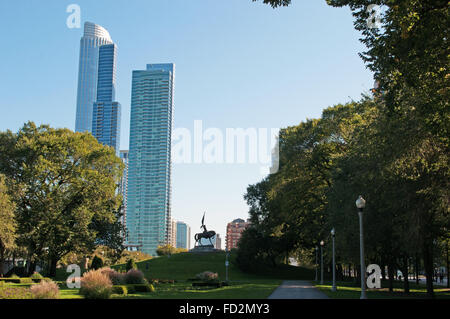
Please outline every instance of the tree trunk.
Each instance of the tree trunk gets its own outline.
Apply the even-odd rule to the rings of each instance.
[[[3,277],[4,275],[4,271],[5,249],[3,248],[4,246],[0,243],[0,277]]]
[[[388,280],[389,292],[393,292],[394,273],[394,268],[392,264],[388,264]]]
[[[416,283],[418,286],[419,282],[419,259],[417,255],[416,254],[415,263],[415,269]]]
[[[31,261],[30,259],[30,262],[28,264],[28,272],[27,270],[28,276],[30,276],[34,273],[36,269],[36,266],[37,262],[35,261]]]
[[[403,258],[403,270],[402,268],[404,283],[404,293],[410,294],[408,293],[410,292],[409,288],[408,263],[408,258],[409,257],[405,256]]]
[[[434,298],[433,279],[433,267],[434,269],[433,262],[432,249],[432,245],[427,245],[426,241],[424,244],[423,251],[423,257],[426,280],[427,294],[429,298]]]
[[[338,280],[343,280],[344,275],[343,274],[343,265],[341,264],[337,264],[337,273],[336,275],[338,276],[336,276]]]
[[[450,288],[449,272],[449,241],[447,238],[446,243],[446,264],[447,280],[447,288]]]
[[[355,281],[356,283],[361,284],[360,271],[361,266],[359,265],[358,264],[356,270],[355,274],[356,272]]]
[[[53,277],[52,278],[56,276],[56,272],[57,260],[58,262],[57,258],[53,257],[50,259],[49,266],[49,277]]]

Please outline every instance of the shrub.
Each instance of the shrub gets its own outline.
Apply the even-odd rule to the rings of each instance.
[[[125,282],[125,275],[120,273],[115,270],[108,267],[104,267],[100,269],[101,273],[106,274],[111,281],[113,285],[123,285]]]
[[[136,285],[132,285],[132,286],[136,292],[154,292],[155,290],[154,286],[150,284],[134,284]]]
[[[26,278],[21,278],[20,277],[19,282],[25,284],[29,284],[33,283],[33,282],[32,278],[28,278],[30,277]]]
[[[58,299],[59,297],[59,289],[58,285],[54,282],[50,282],[42,281],[41,283],[34,285],[30,288],[34,299]]]
[[[137,269],[137,266],[134,260],[135,259],[129,258],[131,259],[128,259],[126,266],[126,270],[127,272],[132,269]]]
[[[128,284],[145,284],[146,282],[144,275],[141,270],[136,269],[132,269],[128,271],[125,276],[125,283]]]
[[[91,269],[97,270],[98,269],[102,268],[104,263],[102,259],[96,255],[95,255],[92,261],[91,265]]]
[[[113,293],[117,294],[126,295],[128,294],[128,287],[124,285],[115,285],[111,288],[113,289]]]
[[[9,278],[12,279],[19,279],[20,277],[14,273],[10,275]]]
[[[29,288],[21,287],[9,287],[5,286],[5,287],[0,288],[0,299],[30,299],[32,298],[32,294],[30,289]]]
[[[218,280],[218,275],[219,274],[208,271],[207,271],[200,273],[196,275],[196,278],[202,281],[207,282],[214,282]]]
[[[128,294],[132,294],[136,292],[136,290],[134,286],[135,285],[126,285],[128,292]]]
[[[112,285],[111,281],[107,275],[102,273],[100,270],[92,270],[85,273],[81,279],[81,286],[80,293],[88,299],[108,299],[112,292]]]

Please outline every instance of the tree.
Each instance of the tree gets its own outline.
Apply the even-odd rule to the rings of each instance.
[[[379,83],[378,91],[383,102],[381,110],[391,131],[402,132],[401,140],[388,139],[386,145],[391,158],[391,171],[400,180],[404,182],[403,190],[408,189],[407,196],[410,200],[413,216],[417,223],[427,279],[427,292],[430,297],[434,297],[432,280],[433,272],[433,243],[442,235],[444,227],[448,227],[448,166],[450,118],[448,104],[448,65],[449,61],[448,46],[448,1],[440,0],[425,0],[421,1],[409,0],[383,0],[375,2],[385,8],[381,20],[381,28],[373,28],[367,22],[371,12],[367,11],[370,1],[360,0],[326,0],[330,5],[338,7],[349,6],[355,18],[355,28],[363,33],[361,40],[368,49],[360,55]]]
[[[7,252],[12,250],[15,246],[16,232],[16,224],[14,212],[15,206],[8,193],[7,187],[4,175],[0,174],[0,238],[0,274],[4,275],[3,274],[4,268],[4,263]]]
[[[181,248],[176,248],[172,246],[169,244],[166,245],[158,246],[156,251],[159,257],[160,256],[170,255],[187,251],[187,249]]]
[[[126,264],[126,270],[127,272],[132,269],[137,269],[137,266],[133,258],[132,258],[128,259],[128,260]]]
[[[272,6],[274,8],[281,6],[288,6],[291,2],[291,0],[263,0],[264,5],[265,4],[268,4]],[[254,2],[258,1],[260,0],[251,0]]]
[[[118,227],[112,226],[118,222],[117,212],[121,203],[121,196],[117,194],[116,190],[122,171],[123,165],[111,147],[101,145],[90,133],[75,133],[67,129],[54,129],[44,124],[38,127],[32,122],[27,122],[16,135],[9,131],[0,133],[0,153],[6,154],[0,158],[0,171],[14,182],[11,192],[17,208],[16,213],[18,225],[18,244],[27,248],[31,265],[29,271],[33,273],[37,260],[48,260],[50,277],[55,275],[57,262],[68,252],[92,251],[99,240],[113,236],[110,231],[118,231]]]
[[[92,261],[91,265],[91,269],[97,270],[98,269],[102,268],[104,264],[103,259],[95,255]]]

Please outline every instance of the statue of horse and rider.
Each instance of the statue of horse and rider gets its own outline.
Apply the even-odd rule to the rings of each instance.
[[[197,245],[204,246],[200,244],[200,241],[202,238],[209,239],[211,246],[214,246],[211,240],[211,238],[215,236],[216,234],[216,232],[212,230],[210,231],[208,231],[204,223],[205,216],[205,212],[202,219],[202,224],[200,228],[204,229],[202,233],[196,233],[194,237],[196,242],[196,247]]]

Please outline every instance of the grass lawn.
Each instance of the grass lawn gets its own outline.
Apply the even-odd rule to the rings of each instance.
[[[314,271],[304,268],[285,265],[281,265],[275,269],[271,269],[259,274],[249,274],[241,272],[231,261],[229,265],[228,274],[230,286],[214,289],[204,289],[200,290],[192,288],[192,281],[187,280],[195,277],[195,275],[204,271],[211,271],[219,274],[219,280],[223,281],[226,279],[225,258],[225,252],[218,252],[204,254],[182,253],[155,258],[137,263],[138,268],[143,271],[146,278],[157,279],[172,279],[176,281],[174,284],[159,284],[155,285],[156,293],[138,294],[130,294],[125,298],[157,298],[170,299],[174,298],[183,299],[193,299],[204,298],[208,299],[247,298],[253,298],[258,299],[267,298],[281,283],[283,279],[311,279]],[[118,269],[125,269],[125,263],[112,267]],[[235,256],[230,255],[230,262]]]
[[[175,284],[160,283],[154,285],[156,291],[152,293],[136,293],[125,296],[113,294],[111,298],[130,299],[225,299],[231,298],[244,299],[265,299],[279,286],[284,279],[312,280],[314,274],[313,270],[294,266],[282,265],[274,269],[268,269],[258,274],[249,274],[241,272],[233,263],[234,254],[231,254],[228,275],[230,285],[214,289],[196,289],[192,287],[192,280],[196,274],[206,271],[218,273],[220,281],[226,281],[225,252],[216,252],[203,254],[182,253],[145,260],[137,263],[138,267],[148,279],[164,279],[175,280]],[[60,288],[60,299],[67,299],[84,298],[78,294],[78,289],[68,289],[61,283]],[[58,269],[54,280],[64,282],[68,275],[64,269]],[[121,264],[111,267],[125,271],[125,264]]]
[[[403,291],[403,282],[394,282],[394,291],[390,293],[388,288],[372,289],[367,289],[366,294],[368,299],[423,299],[427,298],[425,285],[419,284],[420,285],[410,282],[410,293],[406,295]],[[361,288],[357,283],[353,282],[336,281],[337,291],[335,292],[331,292],[332,282],[327,280],[323,285],[315,284],[315,286],[326,294],[331,298],[344,299],[359,299],[361,294]],[[434,288],[435,294],[437,299],[450,299],[450,289],[446,288]],[[387,281],[383,281],[380,287],[388,287]]]

